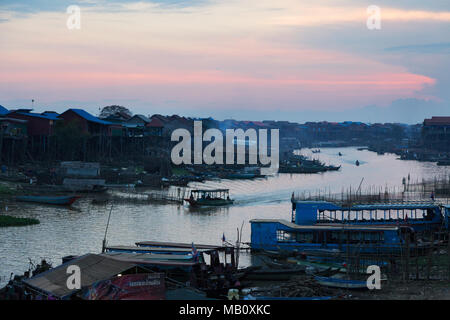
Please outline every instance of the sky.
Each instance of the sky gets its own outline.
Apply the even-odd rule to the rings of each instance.
[[[450,114],[450,1],[446,0],[333,0],[194,0],[114,1],[98,0],[0,0],[0,104],[9,109],[33,107],[38,112],[53,110],[61,112],[71,107],[83,108],[96,115],[101,107],[114,104],[126,106],[134,113],[149,115],[154,113],[241,120],[338,121],[390,122],[419,123],[426,117]],[[67,23],[74,15],[66,10],[71,4],[80,7],[80,29],[69,29]],[[368,10],[369,5],[380,8],[380,29],[368,28],[367,21],[373,18],[373,12]]]

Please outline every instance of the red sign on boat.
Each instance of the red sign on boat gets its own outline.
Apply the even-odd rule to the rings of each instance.
[[[165,299],[165,288],[164,273],[152,273],[150,274],[132,274],[117,276],[110,279],[97,282],[90,286],[83,296],[84,299],[93,300],[161,300]]]

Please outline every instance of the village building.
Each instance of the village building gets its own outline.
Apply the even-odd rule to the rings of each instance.
[[[107,136],[111,136],[113,133],[113,129],[120,130],[120,125],[115,125],[108,121],[102,120],[92,115],[86,111],[82,109],[69,109],[59,116],[59,118],[64,120],[65,123],[75,122],[79,124],[82,131],[91,135],[96,136],[101,136],[99,135]]]
[[[444,151],[450,151],[450,117],[442,117],[434,116],[430,119],[425,119],[423,123],[422,132],[422,140],[424,147],[437,150]]]

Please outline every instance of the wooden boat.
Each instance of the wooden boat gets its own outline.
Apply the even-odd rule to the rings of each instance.
[[[300,259],[289,259],[288,262],[294,263],[301,266],[305,266],[303,267],[313,269],[315,274],[328,271],[333,272],[337,270],[340,270],[338,271],[344,273],[347,271],[344,265],[336,263],[314,262],[306,260]]]
[[[42,194],[68,193],[103,193],[109,189],[104,186],[99,185],[95,185],[90,188],[77,187],[77,186],[70,187],[66,185],[24,185],[20,188],[27,193]]]
[[[152,261],[165,261],[167,262],[171,261],[188,262],[192,262],[194,261],[193,256],[192,254],[164,254],[148,252],[143,251],[145,252],[121,251],[117,251],[106,248],[106,253],[123,253],[136,254],[135,257],[139,258],[141,262],[142,261],[152,263]]]
[[[17,196],[16,199],[17,201],[28,202],[57,205],[69,205],[73,204],[76,200],[80,198],[80,196]]]
[[[314,276],[315,280],[321,285],[329,287],[337,288],[356,289],[368,289],[366,281],[345,279],[334,277],[330,277]]]
[[[253,173],[227,173],[229,174],[224,174],[220,176],[221,178],[226,179],[252,179],[257,177],[257,174]]]
[[[329,165],[330,166],[326,166],[326,169],[329,171],[337,171],[341,168],[340,164],[339,166],[335,166]]]
[[[289,250],[284,250],[280,248],[278,248],[278,251],[272,250],[268,250],[262,249],[261,252],[265,255],[271,258],[276,259],[285,259],[291,257],[293,257],[297,255],[297,252],[287,251]]]
[[[192,250],[192,243],[181,243],[171,242],[149,241],[142,241],[140,242],[135,242],[136,246],[141,247],[151,247],[168,249],[175,248],[179,248]],[[195,244],[196,249],[205,249],[214,250],[219,249],[222,247],[220,246],[215,245],[199,244]]]
[[[289,269],[282,268],[284,269],[261,268],[262,269],[253,270],[246,273],[245,278],[247,280],[265,280],[272,281],[285,280],[289,280],[291,277],[305,272],[305,267],[296,267]]]
[[[232,204],[235,201],[229,198],[229,189],[214,189],[212,190],[192,190],[189,198],[183,199],[186,201],[192,206],[224,206]]]

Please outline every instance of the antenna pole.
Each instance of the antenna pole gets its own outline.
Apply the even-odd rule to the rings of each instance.
[[[102,244],[102,253],[104,253],[106,248],[106,241],[107,233],[109,225],[111,214],[113,207],[113,203],[112,203],[109,214],[107,224],[105,231],[104,238]]]

